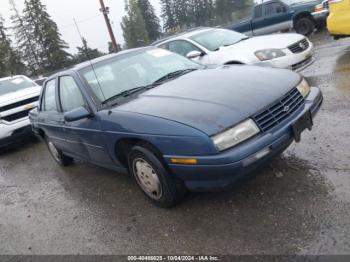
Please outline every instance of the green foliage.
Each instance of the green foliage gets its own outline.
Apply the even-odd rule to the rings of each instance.
[[[149,44],[150,40],[149,39],[148,33],[146,29],[146,25],[138,4],[138,0],[130,0],[126,2],[126,10],[127,14],[122,19],[121,27],[122,27],[124,39],[128,48],[133,48],[143,46]]]
[[[150,4],[149,0],[138,0],[137,3],[144,21],[145,23],[145,28],[148,34],[148,36],[149,40],[154,41],[161,37],[162,34],[160,25],[160,21],[156,14],[154,9],[152,5]]]
[[[89,47],[85,38],[82,39],[83,43],[83,46],[79,47],[77,47],[78,53],[75,55],[74,56],[72,60],[72,64],[76,64],[80,63],[97,58],[101,56],[106,55],[102,52],[101,52],[97,49],[93,49]]]
[[[179,0],[160,0],[162,7],[161,14],[164,24],[164,29],[169,32],[175,32],[190,28],[201,26],[212,26],[219,25],[231,22],[237,19],[240,19],[247,16],[251,11],[251,9],[254,4],[254,0]]]
[[[15,36],[18,43],[18,46],[29,67],[33,73],[40,73],[42,74],[64,68],[69,62],[71,55],[64,50],[68,48],[68,45],[61,39],[61,35],[58,30],[57,24],[50,17],[46,10],[46,6],[41,3],[41,0],[24,0],[25,7],[23,11],[23,17],[19,17],[16,15],[12,17],[15,31]]]
[[[25,67],[20,58],[20,54],[15,50],[13,49],[11,41],[7,34],[7,30],[4,26],[4,20],[0,15],[0,77],[5,77],[10,75],[14,75],[21,74],[25,73]]]

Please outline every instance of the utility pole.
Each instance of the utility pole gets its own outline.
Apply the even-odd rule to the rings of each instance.
[[[116,52],[120,51],[115,38],[110,22],[108,15],[109,13],[109,7],[105,7],[104,0],[99,0],[101,5],[101,7],[100,11],[103,13],[107,27],[111,40],[113,48],[114,51]]]

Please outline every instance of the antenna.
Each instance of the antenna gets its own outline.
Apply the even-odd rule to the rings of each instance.
[[[87,49],[85,49],[85,47],[84,38],[83,38],[78,26],[77,22],[76,21],[74,17],[73,20],[83,45],[83,50],[84,50],[89,62],[92,69],[97,82],[104,100],[106,100],[106,98],[104,94],[103,90],[98,79],[94,66],[92,62]]]

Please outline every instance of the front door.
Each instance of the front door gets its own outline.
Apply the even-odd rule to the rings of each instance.
[[[107,152],[100,126],[100,122],[95,116],[72,122],[65,122],[64,127],[66,131],[66,136],[67,146],[66,150],[78,157],[85,160],[88,160],[97,164],[108,164],[112,161],[107,153]],[[63,118],[65,113],[72,111],[80,107],[84,107],[90,110],[86,101],[77,83],[80,82],[71,75],[59,77],[59,95],[60,109]]]
[[[266,3],[264,6],[264,17],[263,24],[262,33],[267,34],[273,33],[275,32],[287,30],[292,28],[293,24],[292,23],[292,14],[287,10],[289,10],[288,6],[287,6],[282,3],[278,1],[271,1],[273,2]]]

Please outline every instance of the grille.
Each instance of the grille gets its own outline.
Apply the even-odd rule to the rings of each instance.
[[[300,106],[304,104],[304,99],[300,93],[297,88],[293,88],[289,93],[284,96],[278,101],[269,106],[269,107],[256,115],[253,118],[261,130],[265,132],[276,126],[297,110]]]
[[[37,102],[39,98],[39,96],[35,97],[21,101],[8,105],[1,107],[0,108],[0,112],[2,112],[16,108],[22,106],[35,102]]]
[[[32,109],[27,110],[23,111],[22,111],[14,114],[3,117],[2,119],[8,122],[12,122],[17,120],[20,119],[27,117],[29,113]]]
[[[303,40],[296,43],[288,47],[289,50],[293,53],[300,53],[308,49],[310,45],[307,39],[305,37]]]

